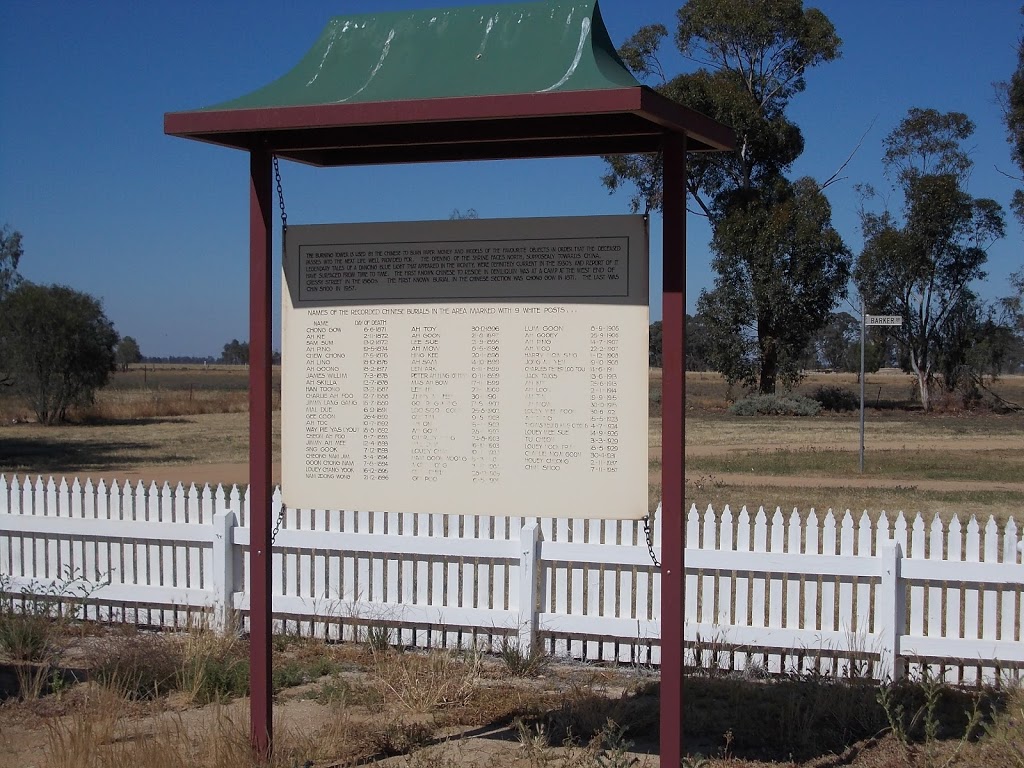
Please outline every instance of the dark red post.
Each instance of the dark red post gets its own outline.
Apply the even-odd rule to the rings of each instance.
[[[666,133],[663,142],[663,327],[662,440],[661,639],[660,736],[660,768],[679,768],[683,754],[683,643],[684,611],[684,446],[685,424],[685,285],[686,139],[684,134]]]
[[[262,759],[269,757],[272,740],[271,657],[271,534],[270,515],[271,489],[271,422],[272,402],[271,379],[271,345],[272,155],[267,149],[257,149],[250,153],[250,242],[249,427],[250,431],[249,472],[250,581],[248,588],[250,599],[250,695],[251,741],[257,756]]]

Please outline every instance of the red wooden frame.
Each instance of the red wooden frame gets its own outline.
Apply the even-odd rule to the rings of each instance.
[[[266,758],[272,746],[271,652],[271,326],[272,160],[274,155],[319,166],[588,155],[663,151],[666,171],[664,175],[662,466],[661,742],[660,766],[678,768],[683,752],[682,712],[684,591],[683,508],[685,411],[685,160],[687,151],[716,151],[734,148],[731,130],[646,88],[632,87],[601,90],[366,103],[300,106],[249,110],[214,110],[165,114],[165,133],[250,151],[250,488],[249,492],[250,560],[250,647],[251,737],[256,754]]]

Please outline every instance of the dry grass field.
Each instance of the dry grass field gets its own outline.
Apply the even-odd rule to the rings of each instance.
[[[402,651],[386,648],[387,633],[369,628],[363,643],[332,644],[282,637],[275,640],[275,767],[380,765],[413,768],[471,766],[482,768],[637,768],[657,765],[658,688],[654,670],[558,663],[521,654],[511,645],[467,653]],[[856,411],[798,418],[732,416],[728,404],[744,395],[710,373],[687,376],[686,500],[697,505],[900,511],[1020,518],[1024,493],[1024,414],[981,407],[965,410],[948,398],[936,413],[924,415],[911,404],[912,381],[900,373],[868,376],[867,459],[863,475],[857,468],[858,422]],[[110,629],[16,612],[12,601],[0,599],[0,768],[238,767],[253,765],[248,746],[246,640],[210,637],[209,633],[158,634],[130,628]],[[710,673],[692,656],[685,700],[689,768],[758,768],[769,765],[864,768],[934,766],[1024,767],[1024,698],[1020,691],[961,691],[921,681],[889,688],[825,677],[766,680],[749,675]],[[242,368],[151,366],[123,373],[68,425],[46,428],[33,424],[23,406],[0,394],[0,473],[204,482],[245,483],[247,475],[246,371]],[[660,371],[651,371],[648,500],[655,507],[661,485]],[[857,390],[853,376],[812,375],[798,389],[808,395],[824,384]],[[1000,381],[995,390],[1007,401],[1024,403],[1024,376]]]
[[[959,408],[955,398],[941,398],[937,412],[925,415],[913,406],[913,379],[896,371],[868,375],[865,473],[858,472],[859,421],[856,411],[805,417],[737,417],[726,412],[729,403],[744,396],[743,390],[727,387],[718,374],[692,373],[687,375],[686,500],[700,507],[715,506],[851,510],[996,516],[999,521],[1024,509],[1024,411]],[[33,424],[24,406],[0,395],[0,472],[67,475],[180,482],[245,483],[247,476],[247,374],[244,366],[148,366],[115,375],[113,383],[99,393],[94,406],[73,415],[77,423],[50,429]],[[655,369],[650,376],[652,414],[649,420],[649,508],[656,508],[661,483],[660,371]],[[855,376],[843,374],[811,374],[796,389],[807,396],[823,385],[858,392]],[[1008,402],[1024,404],[1024,376],[1000,378],[992,389]],[[275,452],[279,447],[279,420],[275,411]],[[279,371],[275,371],[274,386],[279,393]]]

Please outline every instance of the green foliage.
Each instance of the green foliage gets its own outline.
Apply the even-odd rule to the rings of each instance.
[[[602,768],[632,768],[639,765],[639,759],[629,753],[633,746],[633,742],[625,737],[628,726],[618,724],[609,718],[598,736],[601,745],[600,750],[596,756],[596,764]]]
[[[369,650],[381,652],[388,650],[392,644],[392,629],[385,625],[379,625],[373,624],[365,627],[365,641]]]
[[[127,371],[130,365],[137,364],[142,360],[140,348],[136,340],[130,336],[125,336],[119,342],[116,349],[116,358],[118,367],[123,371]]]
[[[812,336],[802,361],[804,368],[825,369],[837,372],[860,372],[860,356],[861,324],[859,319],[846,312],[834,312],[828,322]],[[877,372],[888,359],[890,344],[881,327],[868,327],[865,341],[864,360],[866,372]]]
[[[669,79],[657,54],[669,31],[661,23],[642,27],[618,51],[635,75],[667,96],[733,128],[737,137],[736,153],[705,153],[688,157],[688,189],[702,210],[711,216],[720,194],[755,187],[785,172],[804,148],[800,131],[784,114],[791,98],[805,89],[807,69],[838,58],[841,42],[831,22],[817,9],[805,9],[801,0],[767,0],[754,4],[744,0],[689,0],[678,10],[675,43],[686,58],[704,63],[704,68]],[[637,189],[630,206],[635,211],[661,209],[661,159],[655,155],[605,157],[610,171],[601,179],[611,192],[628,183]]]
[[[705,319],[699,314],[694,316],[687,314],[685,318],[685,370],[690,371],[706,371],[711,370],[712,347],[710,342],[711,336],[706,327]],[[653,322],[649,329],[649,366],[654,367],[661,367],[663,363],[663,326],[661,320]]]
[[[8,293],[20,284],[21,278],[17,270],[18,265],[23,253],[21,232],[11,231],[5,224],[0,230],[0,309],[4,298]],[[8,360],[9,353],[6,349],[4,334],[0,330],[0,385],[10,385],[14,382],[10,375],[10,366]]]
[[[843,387],[831,385],[822,385],[812,394],[811,399],[819,403],[824,410],[840,412],[859,410],[859,395]]]
[[[48,680],[54,679],[54,666],[65,651],[71,625],[80,615],[86,601],[95,590],[109,582],[91,583],[83,581],[80,573],[68,568],[64,578],[48,582],[33,582],[15,593],[9,575],[0,574],[0,653],[17,662],[15,672],[21,698],[32,699],[39,697]]]
[[[235,365],[244,365],[249,363],[249,342],[240,342],[238,339],[233,339],[224,345],[220,361],[221,363]]]
[[[247,694],[249,685],[249,666],[244,647],[234,637],[220,635],[208,630],[197,630],[188,635],[182,648],[180,664],[177,671],[176,684],[177,688],[188,693],[194,702],[201,704]]]
[[[10,293],[0,305],[0,345],[4,350],[14,389],[24,397],[42,424],[51,425],[65,420],[70,406],[92,404],[95,391],[107,383],[115,364],[114,349],[119,337],[96,298],[64,286],[41,286],[25,282]]]
[[[649,326],[649,367],[661,367],[663,359],[662,321],[656,321]]]
[[[729,407],[728,412],[733,415],[740,416],[818,416],[822,408],[821,404],[812,399],[797,395],[759,394],[738,401]]]
[[[20,259],[23,255],[22,236],[20,232],[10,230],[6,224],[0,230],[0,300],[21,283],[21,278],[17,270]]]
[[[713,291],[701,293],[697,312],[706,319],[705,330],[714,343],[711,349],[712,362],[730,383],[741,382],[765,394],[775,391],[777,379],[791,385],[799,379],[802,370],[801,359],[815,332],[828,323],[835,300],[845,295],[852,256],[831,223],[831,207],[816,182],[804,178],[793,184],[780,179],[770,188],[735,197],[730,213],[718,221],[712,243],[714,268],[718,273]]]
[[[1003,109],[1003,116],[1007,131],[1007,140],[1011,147],[1011,158],[1019,170],[1024,172],[1024,37],[1017,42],[1017,64],[1008,82],[997,84],[997,95]],[[1024,225],[1024,190],[1018,189],[1013,192],[1011,208],[1020,222]]]
[[[971,363],[968,353],[980,338],[982,305],[970,286],[973,281],[983,278],[988,246],[1005,234],[1002,208],[993,200],[972,197],[964,188],[972,165],[963,144],[972,134],[974,126],[965,115],[913,108],[885,140],[885,170],[903,196],[903,208],[898,216],[885,209],[880,214],[862,208],[861,221],[865,244],[855,271],[855,279],[871,313],[900,315],[904,324],[886,331],[899,347],[905,370],[916,374],[922,407],[930,411],[932,389],[937,375],[943,374],[952,385],[956,371]],[[861,190],[868,201],[876,194],[867,186]]]
[[[807,69],[838,58],[841,42],[828,18],[816,9],[803,7],[802,0],[689,0],[678,10],[674,42],[684,57],[704,64],[699,70],[669,78],[659,58],[659,48],[670,31],[659,23],[639,29],[619,51],[625,63],[639,77],[670,98],[731,127],[736,133],[737,149],[734,153],[696,153],[688,156],[687,192],[715,227],[713,266],[718,274],[714,291],[706,294],[697,314],[707,321],[708,362],[734,382],[756,384],[762,392],[774,392],[778,377],[790,383],[800,375],[799,357],[837,299],[844,295],[851,257],[831,224],[831,212],[818,184],[806,178],[791,184],[782,177],[805,148],[802,133],[784,114],[792,97],[805,89]],[[636,189],[629,203],[632,211],[660,209],[663,169],[659,155],[606,156],[609,170],[601,181],[612,192],[627,184]]]
[[[905,751],[915,742],[923,743],[925,760],[930,764],[936,759],[937,742],[941,739],[959,738],[952,756],[943,764],[949,765],[967,742],[980,730],[984,729],[982,710],[983,703],[988,703],[990,711],[994,709],[987,693],[972,695],[952,688],[926,674],[919,682],[886,683],[879,687],[876,699],[885,716],[894,737]]]
[[[319,655],[314,658],[298,659],[290,660],[275,666],[272,672],[272,687],[275,692],[285,688],[301,685],[312,682],[322,677],[336,673],[339,669],[338,663],[323,655]]]

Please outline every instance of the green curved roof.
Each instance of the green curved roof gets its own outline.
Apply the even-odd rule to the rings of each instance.
[[[254,109],[331,104],[351,104],[437,98],[596,90],[639,86],[616,53],[595,0],[549,0],[545,2],[495,4],[332,17],[314,45],[291,71],[248,95],[206,108],[210,110]]]

